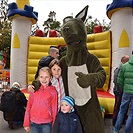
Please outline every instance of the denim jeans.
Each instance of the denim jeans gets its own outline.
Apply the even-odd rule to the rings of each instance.
[[[114,126],[116,122],[118,114],[120,108],[122,97],[123,92],[119,92],[116,90],[114,90],[115,97],[115,101],[113,113],[112,120],[112,125]]]
[[[31,133],[50,133],[51,132],[52,124],[53,123],[39,124],[38,124],[31,122]]]
[[[133,127],[133,94],[131,94],[123,93],[122,100],[120,107],[120,108],[117,119],[116,123],[114,127],[114,131],[119,132],[120,128],[121,128],[122,124],[125,114],[126,113],[129,106],[130,104],[130,108],[128,116],[124,130],[124,133],[130,133]]]

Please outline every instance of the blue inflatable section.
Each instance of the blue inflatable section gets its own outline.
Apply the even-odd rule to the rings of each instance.
[[[113,10],[114,9],[126,7],[130,7],[133,8],[133,0],[113,0],[113,2],[112,3],[107,5],[106,12],[107,16],[110,17],[108,15],[109,11]]]
[[[30,18],[35,19],[33,20],[38,21],[38,12],[33,11],[33,7],[31,6],[25,5],[24,10],[20,9],[18,9],[17,4],[13,2],[14,3],[9,4],[8,7],[8,16],[9,20],[11,16],[12,17],[16,15],[24,16]]]

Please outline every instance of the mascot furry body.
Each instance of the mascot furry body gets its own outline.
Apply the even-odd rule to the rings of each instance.
[[[84,24],[84,20],[85,20],[87,14],[88,6],[86,6],[82,11],[77,14],[75,18],[70,17],[66,17],[63,21],[62,33],[65,41],[67,45],[67,51],[66,56],[65,56],[61,59],[62,73],[63,81],[66,95],[68,95],[72,96],[75,100],[75,106],[78,114],[79,114],[83,127],[84,133],[104,133],[104,125],[101,111],[100,106],[96,92],[96,87],[101,88],[104,84],[106,79],[106,75],[104,70],[101,65],[98,59],[95,55],[90,54],[87,49],[86,43],[87,37],[86,29]]]

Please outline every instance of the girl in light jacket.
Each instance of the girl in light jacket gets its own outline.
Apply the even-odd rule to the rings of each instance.
[[[63,83],[62,76],[61,75],[62,71],[59,60],[58,59],[54,59],[50,62],[49,67],[51,70],[53,78],[52,78],[51,82],[53,86],[55,86],[56,89],[58,93],[58,112],[60,108],[60,103],[62,98],[65,97],[64,84]]]

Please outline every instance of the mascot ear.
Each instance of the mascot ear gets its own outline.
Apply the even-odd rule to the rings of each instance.
[[[89,5],[88,7],[88,5],[78,13],[75,17],[75,18],[79,18],[84,22],[86,18]]]

